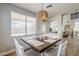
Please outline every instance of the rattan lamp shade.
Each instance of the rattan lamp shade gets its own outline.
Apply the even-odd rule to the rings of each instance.
[[[42,10],[38,12],[37,16],[38,20],[43,22],[47,21],[48,17],[48,15],[47,11],[43,10]]]

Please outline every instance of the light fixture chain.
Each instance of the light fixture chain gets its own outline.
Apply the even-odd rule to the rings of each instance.
[[[43,2],[42,4],[42,11],[43,9]]]

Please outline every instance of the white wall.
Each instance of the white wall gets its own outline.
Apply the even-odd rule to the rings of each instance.
[[[11,25],[11,21],[9,16],[10,16],[9,8],[8,10],[6,6],[5,8],[5,5],[0,4],[0,7],[1,11],[0,9],[1,13],[0,12],[1,16],[0,20],[1,24],[0,25],[1,25],[0,30],[1,28],[1,34],[0,32],[1,37],[0,38],[1,43],[0,46],[1,44],[0,48],[0,52],[10,49],[12,49],[9,47],[14,45],[13,44],[11,38],[11,27],[10,29]],[[12,48],[13,48],[13,47],[12,46]]]
[[[1,25],[2,26],[2,21],[1,21],[1,9],[0,9],[0,47],[1,47],[1,41],[2,41],[2,39],[1,40],[2,37],[1,34],[3,33],[1,31],[2,31]],[[1,7],[0,7],[1,8]],[[1,48],[0,48],[1,49]]]
[[[0,52],[3,52],[11,50],[15,48],[14,45],[11,35],[11,11],[12,11],[23,14],[23,15],[27,15],[35,17],[35,14],[31,12],[26,10],[13,5],[9,4],[0,4]]]
[[[49,23],[53,21],[56,21],[57,23],[57,25],[55,25],[59,28],[58,29],[57,31],[60,36],[61,36],[62,32],[62,27],[63,29],[62,22],[62,16],[63,15],[59,14],[53,17],[48,21],[48,26],[49,24],[48,28],[50,28],[50,24]]]

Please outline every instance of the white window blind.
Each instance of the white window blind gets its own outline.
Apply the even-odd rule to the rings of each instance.
[[[35,34],[36,32],[36,18],[35,18],[28,16],[27,17],[27,34]]]
[[[16,36],[25,35],[25,16],[21,14],[13,12],[11,12],[11,20],[12,18],[11,27],[11,34],[12,36]]]

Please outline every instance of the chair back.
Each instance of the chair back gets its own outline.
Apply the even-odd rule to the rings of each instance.
[[[14,38],[14,42],[16,47],[16,52],[17,56],[24,56],[24,49],[23,48],[16,39],[17,38]]]
[[[65,42],[60,44],[59,47],[58,51],[57,56],[65,56],[65,53],[67,45],[67,41],[65,41]]]

